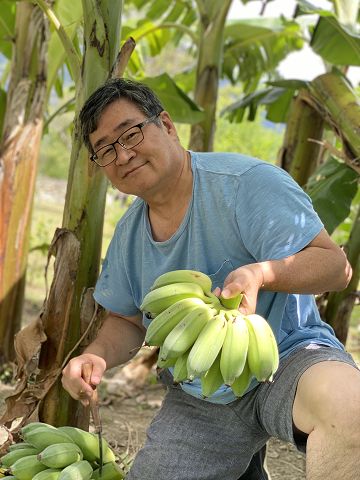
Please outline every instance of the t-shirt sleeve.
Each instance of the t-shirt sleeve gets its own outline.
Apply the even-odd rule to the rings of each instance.
[[[284,170],[269,164],[262,164],[252,168],[242,176],[237,193],[236,212],[236,217],[242,240],[245,246],[256,261],[261,261],[284,258],[299,252],[317,236],[323,228],[323,224],[313,208],[310,198]]]
[[[103,263],[101,273],[96,284],[94,295],[95,300],[106,309],[121,315],[130,316],[140,313],[134,302],[131,286],[128,277],[123,259],[124,252],[121,246],[122,243],[119,232],[119,226],[118,226],[110,243]]]

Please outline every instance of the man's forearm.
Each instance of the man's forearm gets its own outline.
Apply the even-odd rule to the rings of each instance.
[[[335,291],[344,289],[348,283],[351,277],[351,269],[343,253],[317,247],[308,247],[295,255],[279,260],[266,261],[256,264],[261,270],[263,277],[263,289],[273,291],[287,292],[305,294],[318,294],[327,291]]]
[[[143,342],[145,333],[139,326],[120,317],[109,314],[106,318],[95,340],[85,349],[84,353],[91,353],[100,356],[105,360],[107,369],[126,363],[138,352]]]

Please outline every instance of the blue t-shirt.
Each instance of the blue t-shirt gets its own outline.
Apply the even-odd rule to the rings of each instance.
[[[284,258],[299,252],[313,240],[324,226],[313,209],[310,199],[286,172],[278,167],[244,155],[228,153],[198,153],[190,152],[193,175],[193,194],[186,214],[179,228],[169,240],[158,242],[153,240],[147,212],[147,204],[140,198],[136,199],[118,223],[106,255],[94,295],[96,301],[106,309],[124,315],[134,315],[139,313],[139,306],[155,279],[164,272],[177,269],[191,269],[201,271],[209,275],[214,287],[222,287],[227,274],[240,266],[257,262]],[[321,321],[313,295],[286,294],[260,290],[258,297],[256,313],[262,315],[270,323],[278,342],[280,356],[285,357],[301,346],[313,343],[343,348],[329,325]],[[205,400],[217,403],[228,403],[236,399],[230,387],[224,385],[211,397]],[[190,394],[202,399],[200,380],[196,379],[192,382],[184,382],[181,387]],[[144,315],[143,322],[146,328],[150,321]],[[256,385],[255,379],[249,388]]]

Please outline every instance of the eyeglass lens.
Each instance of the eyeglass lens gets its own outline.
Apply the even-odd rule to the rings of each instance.
[[[126,131],[123,135],[119,137],[115,143],[119,143],[122,147],[126,149],[130,149],[141,143],[144,137],[141,128],[135,126]],[[98,150],[96,154],[96,163],[102,166],[106,166],[115,160],[117,156],[116,148],[114,144],[108,145]]]

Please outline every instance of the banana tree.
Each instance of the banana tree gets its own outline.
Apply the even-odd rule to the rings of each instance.
[[[360,175],[360,144],[358,136],[358,126],[360,122],[360,99],[342,76],[334,74],[325,74],[316,78],[310,85],[311,97],[310,101],[313,106],[327,121],[341,141],[342,151],[338,152],[332,145],[325,144],[332,154],[340,158],[343,162],[335,161],[333,157],[310,177],[307,188],[316,209],[326,225],[328,232],[332,233],[337,226],[349,216],[352,202],[357,192]],[[321,309],[322,316],[334,329],[339,339],[345,344],[348,332],[352,310],[356,299],[355,293],[360,279],[360,248],[359,235],[360,219],[359,215],[360,207],[353,202],[353,207],[357,212],[353,220],[349,237],[344,247],[353,270],[353,276],[347,288],[341,292],[331,292],[326,297],[326,302]],[[320,176],[321,180],[315,180],[315,176]]]
[[[7,361],[14,360],[14,335],[19,329],[21,325],[33,195],[38,163],[40,142],[43,131],[43,119],[47,108],[52,87],[56,83],[59,67],[64,63],[65,51],[59,43],[57,33],[48,27],[48,20],[38,7],[28,2],[9,2],[3,1],[0,17],[0,50],[8,61],[4,72],[0,94],[0,122],[2,142],[1,157],[4,173],[0,180],[1,209],[0,224],[1,239],[0,248],[0,358]],[[81,9],[68,0],[54,4],[54,9],[66,27],[67,34],[72,38],[81,18]],[[10,46],[12,42],[14,46],[12,56]]]
[[[328,69],[338,69],[338,74],[329,74],[320,76],[311,82],[303,82],[292,80],[269,82],[267,87],[243,98],[227,108],[224,113],[233,121],[240,121],[248,110],[251,119],[261,104],[265,107],[268,120],[287,122],[283,147],[279,155],[280,162],[309,193],[330,234],[345,220],[352,221],[352,229],[346,245],[354,272],[352,281],[348,288],[340,294],[328,294],[320,309],[322,315],[334,328],[341,341],[345,342],[351,313],[354,302],[353,292],[359,280],[358,266],[359,250],[355,239],[359,221],[350,214],[350,208],[357,209],[356,198],[359,170],[358,130],[359,118],[359,100],[347,79],[340,72],[346,72],[348,65],[360,65],[360,38],[356,33],[357,17],[360,1],[334,1],[334,9],[330,11],[316,8],[306,1],[299,0],[298,15],[317,14],[318,18],[312,32],[310,44],[314,51],[322,57]],[[333,130],[333,136],[328,140],[329,135],[322,132],[325,124]],[[315,170],[316,166],[323,161],[327,155],[328,161]],[[337,147],[335,137],[342,148],[341,152]]]
[[[15,417],[21,416],[23,424],[34,416],[54,425],[74,425],[86,427],[88,422],[88,414],[79,403],[72,400],[62,387],[59,379],[62,368],[67,359],[89,340],[99,324],[101,318],[91,295],[99,270],[104,207],[107,184],[104,175],[93,165],[89,164],[87,151],[82,143],[79,131],[78,114],[86,98],[111,75],[113,68],[118,75],[116,60],[119,48],[122,7],[122,0],[82,0],[83,29],[79,34],[83,39],[84,45],[82,50],[77,48],[78,39],[72,41],[54,12],[44,0],[35,1],[50,20],[59,37],[66,52],[68,66],[76,87],[76,101],[70,169],[64,211],[62,228],[56,231],[48,256],[55,256],[55,263],[53,280],[38,319],[20,331],[14,340],[17,353],[19,382],[14,394],[7,399],[7,410],[1,421],[9,425]]]
[[[140,20],[134,28],[127,27],[126,34],[133,36],[145,55],[158,56],[166,46],[173,44],[178,45],[180,38],[188,52],[192,54],[194,59],[184,70],[174,75],[174,79],[181,88],[187,92],[192,91],[195,102],[204,112],[203,118],[199,120],[200,116],[189,121],[192,125],[190,144],[190,148],[196,150],[212,150],[215,126],[216,108],[219,81],[225,78],[233,83],[241,82],[245,92],[249,93],[254,90],[265,72],[271,73],[286,55],[302,46],[301,29],[295,22],[282,19],[267,19],[261,18],[239,21],[230,21],[226,19],[232,1],[179,0],[170,3],[163,0],[158,2],[147,2],[143,0],[132,0],[135,6],[145,12],[146,20]],[[146,64],[140,50],[130,63],[130,73],[143,81],[142,67]]]
[[[227,16],[232,0],[217,0],[210,2],[203,0],[196,0],[199,13],[198,48],[198,53],[195,86],[194,91],[194,100],[204,111],[205,115],[203,121],[192,126],[191,130],[189,148],[193,150],[202,151],[211,151],[213,146],[215,127],[216,108],[218,93],[219,82],[221,75],[221,62],[223,53],[224,35],[224,28]]]
[[[26,266],[29,238],[29,231],[38,158],[43,126],[43,114],[46,102],[47,47],[49,38],[48,22],[42,11],[35,5],[26,1],[16,3],[5,3],[2,27],[13,41],[13,47],[7,94],[2,95],[2,106],[3,116],[1,140],[0,167],[1,172],[0,179],[0,361],[14,360],[14,348],[13,337],[20,327],[25,284]],[[8,42],[2,40],[1,51],[9,55]]]

